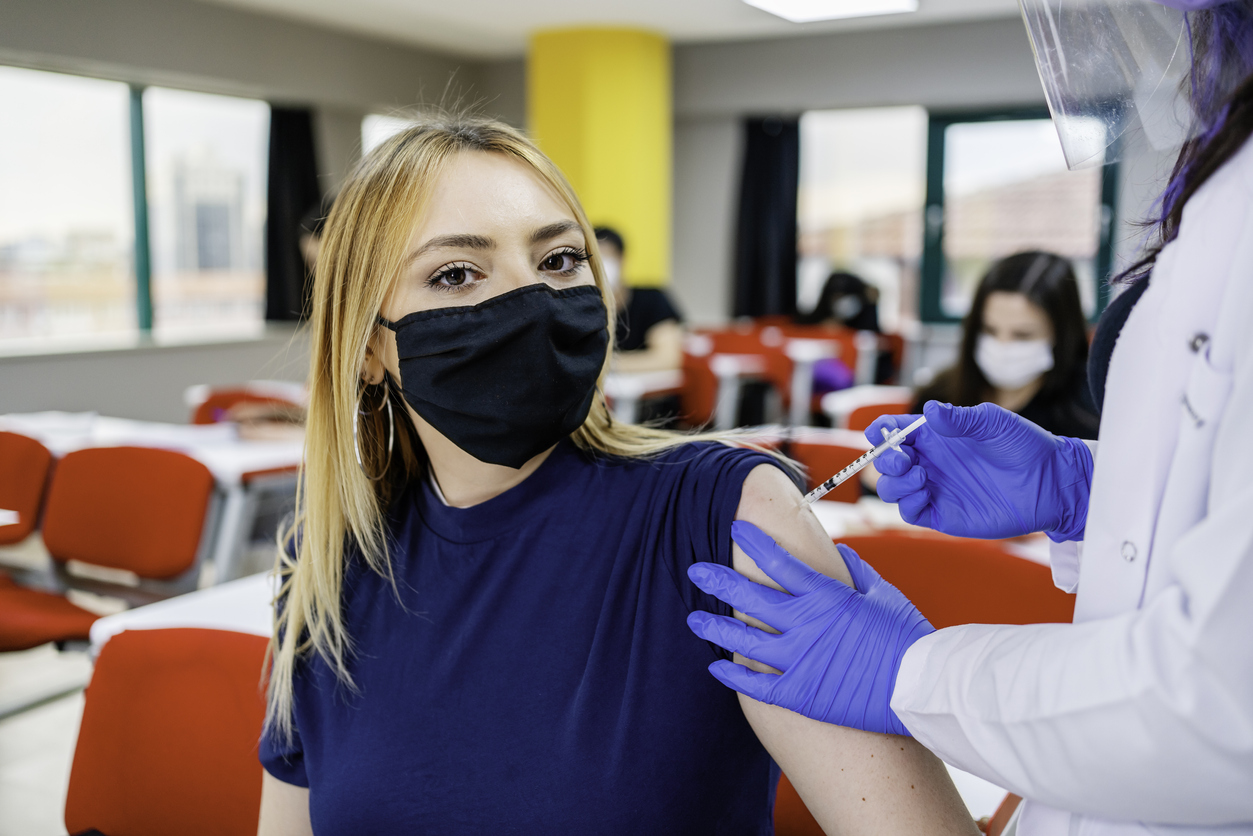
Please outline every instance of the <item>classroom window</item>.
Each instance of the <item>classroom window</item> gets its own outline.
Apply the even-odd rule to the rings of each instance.
[[[798,203],[798,309],[804,313],[813,309],[828,275],[837,269],[852,272],[879,288],[879,322],[886,331],[897,331],[903,319],[916,319],[919,267],[922,250],[922,220],[926,180],[927,112],[918,106],[885,108],[809,111],[800,120],[800,169]]]
[[[1113,165],[1068,171],[1057,135],[1047,114],[1010,116],[994,115],[933,118],[930,129],[929,180],[926,215],[927,245],[924,272],[924,319],[949,321],[966,315],[976,286],[994,261],[1023,250],[1044,250],[1067,257],[1074,265],[1085,311],[1091,318],[1103,307],[1103,280],[1109,265],[1109,233],[1112,221]]]
[[[154,329],[164,335],[251,330],[263,325],[265,308],[264,238],[266,212],[269,106],[263,101],[150,87],[142,94],[152,263],[152,292]]]
[[[103,334],[133,332],[137,325],[133,260],[133,215],[129,131],[129,90],[125,84],[0,66],[0,109],[4,114],[0,148],[0,342],[57,337],[89,337]]]

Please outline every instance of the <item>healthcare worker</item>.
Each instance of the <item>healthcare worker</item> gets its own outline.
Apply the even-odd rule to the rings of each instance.
[[[904,520],[956,535],[995,539],[1044,530],[1051,539],[1053,580],[1077,595],[1074,624],[967,625],[935,631],[906,598],[845,547],[840,547],[857,589],[813,572],[748,523],[735,523],[733,538],[790,596],[709,564],[696,564],[689,573],[697,584],[781,632],[773,635],[730,619],[697,612],[688,621],[699,635],[782,672],[757,672],[724,660],[710,666],[714,676],[751,697],[827,721],[870,731],[912,735],[945,760],[1027,798],[1014,825],[1021,836],[1110,834],[1253,834],[1253,145],[1253,0],[1217,4],[1179,0],[1180,9],[1138,0],[1023,0],[1023,12],[1064,151],[1072,167],[1097,159],[1113,138],[1135,129],[1157,144],[1185,141],[1162,200],[1157,242],[1134,270],[1132,286],[1103,318],[1096,343],[1113,347],[1107,371],[1094,351],[1094,384],[1105,389],[1098,443],[1054,436],[993,404],[961,409],[928,402],[925,425],[878,462],[880,495],[898,503]],[[891,415],[867,430],[870,438],[912,419]]]

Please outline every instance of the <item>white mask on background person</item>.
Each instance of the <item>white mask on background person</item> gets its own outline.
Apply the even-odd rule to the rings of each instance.
[[[1003,341],[982,333],[978,338],[975,355],[976,364],[991,385],[999,389],[1012,391],[1027,385],[1054,367],[1053,344],[1047,339],[1020,341]]]
[[[608,283],[610,290],[617,290],[621,283],[621,274],[622,266],[620,261],[615,258],[603,258],[602,263],[606,279]]]
[[[859,314],[863,307],[863,302],[857,295],[845,295],[838,298],[834,307],[836,318],[843,322],[850,320]]]

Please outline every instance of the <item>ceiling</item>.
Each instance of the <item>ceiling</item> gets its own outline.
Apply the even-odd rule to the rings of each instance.
[[[474,58],[491,59],[523,56],[528,35],[535,30],[576,26],[622,26],[655,30],[680,43],[745,40],[978,19],[1018,16],[1018,0],[920,0],[918,13],[799,24],[789,22],[735,0],[204,0],[336,29]]]

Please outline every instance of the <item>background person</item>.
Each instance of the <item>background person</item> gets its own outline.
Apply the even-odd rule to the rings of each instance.
[[[920,413],[924,403],[933,400],[964,407],[990,402],[1016,413],[1056,435],[1095,439],[1099,423],[1087,382],[1086,367],[1088,356],[1087,323],[1083,314],[1077,284],[1070,261],[1054,254],[1033,251],[1016,254],[995,262],[980,282],[964,322],[958,363],[938,374],[933,382],[917,391],[911,412]]]
[[[602,226],[595,229],[597,243],[603,260],[615,307],[615,347],[614,370],[622,372],[645,372],[679,369],[682,364],[682,317],[665,291],[659,288],[632,288],[623,281],[623,267],[626,250],[622,236],[614,229]]]
[[[830,274],[823,288],[817,303],[811,312],[797,316],[795,320],[798,324],[817,325],[836,325],[854,330],[881,333],[878,316],[879,290],[852,273],[837,271]],[[813,393],[818,394],[849,388],[855,381],[855,372],[840,357],[818,360],[814,365]],[[880,350],[876,359],[874,383],[884,383],[894,375],[891,352]]]

